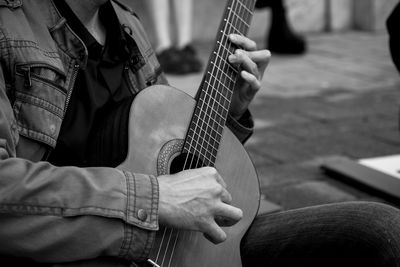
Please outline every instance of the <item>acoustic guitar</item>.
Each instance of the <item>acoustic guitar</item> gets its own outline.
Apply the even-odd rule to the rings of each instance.
[[[248,30],[254,9],[255,0],[229,0],[217,35],[215,47],[210,57],[207,68],[199,89],[197,101],[181,91],[167,86],[156,85],[148,88],[139,93],[130,107],[129,128],[129,143],[128,154],[124,162],[118,166],[119,169],[156,175],[157,176],[169,173],[175,173],[185,169],[207,166],[214,166],[224,179],[233,199],[232,204],[243,210],[243,219],[233,226],[223,228],[227,235],[227,241],[216,245],[207,240],[202,233],[166,228],[162,228],[157,232],[156,239],[148,260],[143,266],[182,267],[210,266],[227,267],[241,266],[240,249],[240,241],[257,213],[260,197],[258,179],[253,165],[248,155],[239,141],[225,125],[233,91],[239,71],[227,61],[228,56],[234,52],[235,48],[228,39],[228,35],[232,33],[246,35]]]

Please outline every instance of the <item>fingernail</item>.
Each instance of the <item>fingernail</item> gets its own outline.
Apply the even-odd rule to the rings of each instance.
[[[234,55],[230,55],[228,58],[229,62],[233,63],[235,61],[236,57]]]

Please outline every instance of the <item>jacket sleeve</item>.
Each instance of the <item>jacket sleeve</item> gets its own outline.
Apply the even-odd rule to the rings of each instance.
[[[158,184],[156,178],[150,175],[135,174],[112,168],[92,168],[56,167],[46,162],[33,162],[16,157],[16,147],[18,143],[18,132],[12,108],[7,95],[3,73],[0,66],[0,255],[26,257],[41,262],[61,262],[82,260],[103,256],[111,256],[138,261],[143,260],[149,252],[158,226]]]
[[[250,138],[253,133],[254,129],[254,121],[251,114],[249,110],[245,110],[247,111],[242,115],[242,117],[237,120],[230,115],[228,115],[227,121],[227,125],[229,129],[233,132],[240,142],[244,143]]]

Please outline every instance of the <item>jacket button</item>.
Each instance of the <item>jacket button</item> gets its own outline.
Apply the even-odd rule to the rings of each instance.
[[[56,126],[53,124],[51,124],[49,128],[50,128],[50,131],[52,135],[54,135],[56,131]]]
[[[128,25],[124,24],[122,24],[122,27],[126,34],[127,33],[129,35],[133,35],[133,31],[132,30]]]
[[[147,210],[141,209],[139,209],[137,213],[138,219],[142,221],[145,221],[146,220],[148,215],[146,211]]]

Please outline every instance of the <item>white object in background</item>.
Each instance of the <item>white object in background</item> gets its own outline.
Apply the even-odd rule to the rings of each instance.
[[[373,158],[361,159],[360,158],[359,163],[365,166],[381,172],[397,178],[400,179],[400,155],[392,155],[390,156],[379,157]]]

